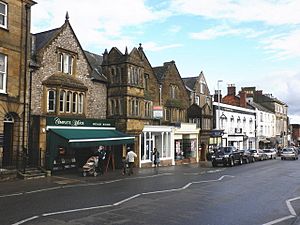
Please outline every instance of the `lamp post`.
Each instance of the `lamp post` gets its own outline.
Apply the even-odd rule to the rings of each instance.
[[[218,96],[218,106],[217,121],[217,129],[220,129],[220,92],[219,83],[223,82],[223,80],[218,80],[217,82]]]

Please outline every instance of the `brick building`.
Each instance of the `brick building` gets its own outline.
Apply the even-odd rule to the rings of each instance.
[[[290,125],[292,129],[291,128],[292,132],[292,143],[296,146],[300,146],[300,124],[292,124]]]
[[[36,2],[29,0],[0,0],[0,107],[0,167],[14,167],[19,165],[20,160],[18,160],[22,155],[22,153],[26,154],[27,144],[27,114],[26,87],[28,72],[30,33],[31,8]]]

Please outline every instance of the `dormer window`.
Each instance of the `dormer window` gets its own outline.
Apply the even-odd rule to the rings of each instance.
[[[7,28],[7,4],[1,1],[0,2],[0,27],[5,28]]]
[[[59,52],[61,53],[58,53],[58,59],[57,63],[58,65],[58,71],[64,73],[64,74],[68,74],[72,75],[73,74],[73,70],[74,56],[68,53],[63,52]]]

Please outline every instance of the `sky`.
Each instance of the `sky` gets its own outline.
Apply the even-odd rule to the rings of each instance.
[[[109,50],[114,46],[124,53],[127,46],[129,51],[141,43],[145,53],[152,66],[162,66],[164,62],[174,60],[181,76],[186,77],[198,76],[202,70],[212,95],[218,86],[218,80],[222,80],[219,84],[223,97],[227,92],[227,85],[235,84],[237,92],[243,87],[255,86],[257,90],[261,90],[266,94],[271,94],[288,105],[288,113],[291,124],[300,123],[300,0],[154,0],[34,0],[38,3],[32,7],[32,21],[31,30],[33,34],[59,27],[64,23],[66,12],[69,12],[69,20],[83,48],[88,51],[101,55],[105,49]]]

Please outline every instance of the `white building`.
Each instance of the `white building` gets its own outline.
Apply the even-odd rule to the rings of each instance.
[[[255,107],[256,115],[256,144],[257,148],[262,148],[260,149],[266,148],[273,147],[276,137],[276,117],[274,113],[259,104],[258,104],[254,102],[249,103],[254,107]]]
[[[256,112],[254,108],[252,109],[236,106],[231,105],[222,103],[214,102],[213,105],[215,109],[215,124],[220,124],[220,127],[216,127],[214,128],[224,130],[224,133],[222,137],[222,141],[221,146],[234,146],[240,149],[255,149],[255,126]]]

